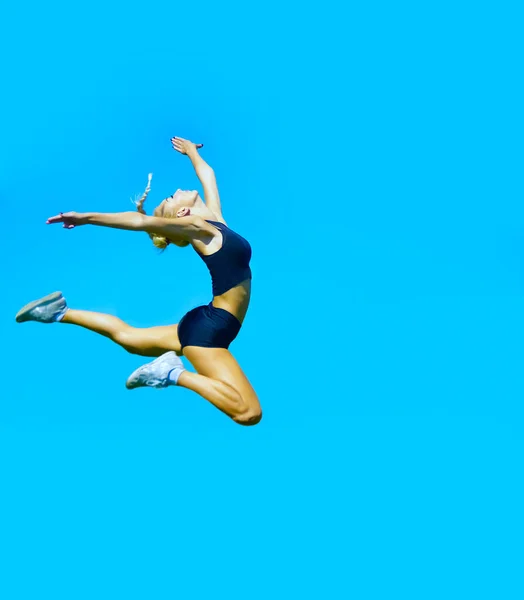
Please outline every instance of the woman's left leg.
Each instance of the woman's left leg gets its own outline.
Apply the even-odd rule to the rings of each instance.
[[[178,325],[143,328],[134,328],[115,316],[90,311],[69,309],[62,293],[58,291],[31,302],[20,309],[15,318],[18,323],[33,321],[44,323],[60,323],[77,325],[109,338],[113,341],[132,353],[150,357],[158,357],[170,351],[181,354],[181,345],[178,335]]]
[[[109,338],[131,353],[149,357],[158,357],[169,351],[173,351],[181,355],[181,345],[178,336],[178,325],[143,328],[136,328],[129,325],[117,317],[106,314],[82,310],[68,309],[60,323],[77,325]]]

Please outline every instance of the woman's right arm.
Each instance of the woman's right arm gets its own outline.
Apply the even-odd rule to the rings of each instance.
[[[183,154],[187,155],[190,159],[197,175],[203,187],[206,206],[211,210],[218,220],[225,223],[222,215],[221,204],[215,174],[212,168],[199,154],[198,149],[202,144],[197,145],[189,141],[179,137],[173,137],[171,141],[174,149]]]

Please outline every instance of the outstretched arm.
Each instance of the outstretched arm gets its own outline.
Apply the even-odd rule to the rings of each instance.
[[[213,230],[201,217],[191,216],[171,219],[149,216],[136,212],[110,213],[84,213],[68,212],[49,218],[46,224],[53,224],[62,223],[64,228],[69,229],[83,225],[94,225],[133,231],[138,231],[165,236],[170,239],[176,239],[186,241],[190,241],[196,238],[201,238],[211,235]]]
[[[195,144],[189,141],[179,137],[173,137],[171,141],[174,149],[190,158],[196,173],[203,187],[206,206],[213,212],[218,221],[225,223],[222,214],[220,199],[214,171],[202,158],[199,154],[198,149],[202,147],[202,144]]]

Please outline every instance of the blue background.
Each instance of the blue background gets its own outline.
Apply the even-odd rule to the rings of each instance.
[[[0,596],[5,599],[138,598],[172,599],[345,598],[522,598],[523,317],[522,43],[517,2],[305,3],[156,2],[142,3],[12,3],[3,6],[0,189],[2,206],[0,323],[3,347],[0,416]],[[203,263],[188,249],[171,249],[159,256],[145,235],[86,227],[71,231],[44,225],[46,218],[61,211],[119,211],[132,209],[129,198],[144,189],[148,171],[154,172],[149,208],[177,189],[197,185],[190,163],[169,148],[172,134],[204,142],[203,154],[217,173],[226,219],[253,243],[254,297],[243,331],[232,348],[261,397],[265,417],[257,428],[239,428],[193,393],[182,389],[125,391],[124,380],[143,360],[80,328],[14,323],[14,315],[24,303],[60,288],[72,307],[111,312],[137,326],[174,323],[194,305],[209,301],[210,283]]]

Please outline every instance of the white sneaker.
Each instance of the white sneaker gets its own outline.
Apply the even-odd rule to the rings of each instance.
[[[67,303],[61,292],[55,292],[45,297],[34,301],[22,308],[16,315],[16,321],[20,323],[28,321],[35,321],[45,323],[51,323],[61,319],[67,310]]]
[[[175,352],[170,351],[151,362],[135,370],[129,377],[126,382],[126,388],[131,389],[147,386],[157,388],[165,388],[171,383],[168,377],[170,372],[174,370],[184,370],[183,363],[181,359],[177,356]]]

